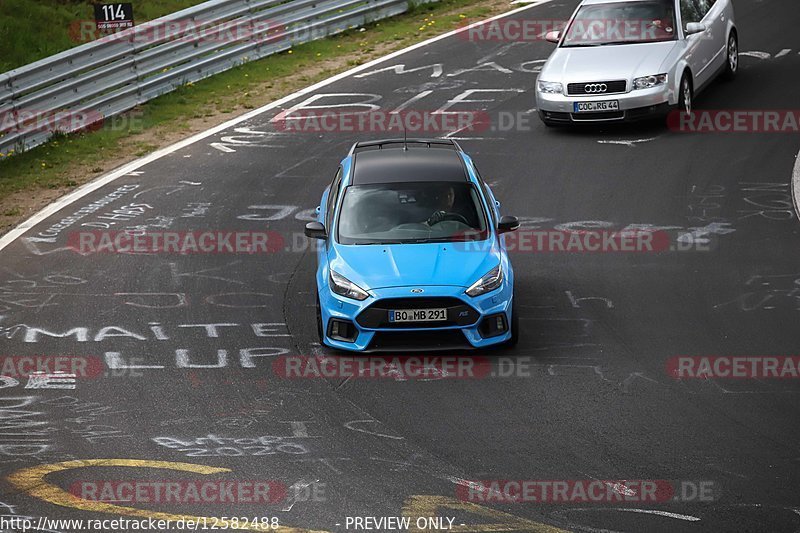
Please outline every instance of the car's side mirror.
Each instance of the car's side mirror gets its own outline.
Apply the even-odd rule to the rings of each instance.
[[[321,223],[316,221],[312,221],[307,223],[305,227],[304,234],[309,238],[317,239],[326,240],[328,237],[325,226]]]
[[[705,25],[706,24],[694,22],[686,23],[685,31],[686,35],[691,35],[703,32],[707,29]]]
[[[514,231],[520,227],[520,223],[517,217],[511,216],[502,216],[498,224],[498,233],[504,233]]]
[[[546,41],[557,44],[559,41],[561,36],[559,31],[550,31],[546,33],[545,38]]]

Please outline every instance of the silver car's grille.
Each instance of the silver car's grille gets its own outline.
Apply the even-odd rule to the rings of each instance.
[[[596,95],[622,93],[626,91],[627,84],[626,80],[615,80],[611,81],[590,82],[582,83],[571,83],[567,85],[567,91],[568,95]]]

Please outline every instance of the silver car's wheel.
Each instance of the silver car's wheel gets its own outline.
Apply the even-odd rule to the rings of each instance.
[[[692,85],[688,75],[685,74],[681,82],[679,105],[679,110],[687,114],[691,114],[693,102],[693,94]]]
[[[739,59],[738,46],[738,42],[736,34],[732,32],[729,38],[727,48],[727,62],[725,72],[726,78],[731,79],[735,77],[738,71]]]

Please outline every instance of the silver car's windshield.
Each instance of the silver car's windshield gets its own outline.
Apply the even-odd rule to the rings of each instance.
[[[561,47],[598,46],[620,44],[630,44],[676,40],[675,12],[673,0],[640,0],[642,1],[595,4],[586,5],[580,8],[566,31]]]
[[[343,244],[389,244],[481,240],[488,237],[486,223],[477,190],[468,181],[460,182],[430,182],[392,183],[350,186],[346,189],[340,212],[338,228],[338,241]]]

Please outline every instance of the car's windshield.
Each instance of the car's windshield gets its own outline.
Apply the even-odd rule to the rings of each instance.
[[[620,44],[629,44],[668,41],[677,39],[674,4],[673,0],[642,0],[614,3],[592,4],[581,7],[566,31],[561,47],[598,46]]]
[[[346,188],[338,223],[338,241],[342,244],[379,244],[445,242],[488,238],[486,220],[476,188],[470,182],[427,182],[389,183],[351,186]]]

